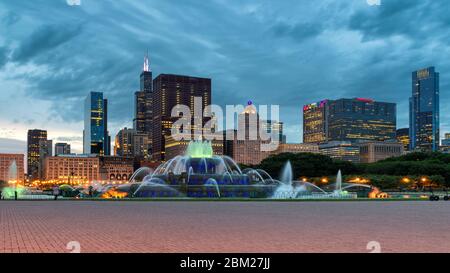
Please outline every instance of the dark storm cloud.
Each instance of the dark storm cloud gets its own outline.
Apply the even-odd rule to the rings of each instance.
[[[449,33],[450,20],[449,16],[450,6],[450,1],[420,0],[422,1],[400,0],[383,0],[383,4],[377,9],[364,9],[356,11],[351,17],[349,23],[349,28],[361,32],[365,40],[381,39],[395,35],[402,35],[419,43],[426,41],[428,39],[433,39],[445,33]],[[442,33],[436,33],[437,29]]]
[[[8,60],[8,55],[7,57],[9,50],[5,47],[0,47],[0,69],[6,64]]]
[[[42,54],[53,54],[49,51],[69,41],[81,33],[82,28],[81,24],[77,23],[69,23],[71,24],[45,25],[41,26],[30,34],[25,40],[22,40],[20,45],[14,52],[13,57],[13,61],[21,63],[25,62],[33,58]]]
[[[323,30],[322,26],[318,23],[314,24],[310,23],[302,23],[293,25],[283,22],[279,22],[273,26],[273,31],[276,36],[285,37],[290,37],[294,39],[299,41],[303,41],[316,36],[320,34]]]

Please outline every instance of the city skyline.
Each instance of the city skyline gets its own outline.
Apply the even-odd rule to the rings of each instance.
[[[2,3],[1,28],[15,30],[10,32],[0,41],[0,84],[8,101],[0,111],[0,148],[4,151],[5,143],[21,141],[25,148],[26,130],[34,128],[46,129],[54,142],[69,142],[74,152],[81,152],[83,114],[78,107],[90,90],[103,92],[110,100],[110,135],[115,136],[122,127],[132,127],[133,113],[133,94],[139,87],[139,74],[142,70],[142,58],[148,48],[154,74],[171,73],[212,78],[213,104],[243,104],[250,98],[257,104],[280,104],[288,142],[299,142],[302,122],[301,113],[303,105],[326,98],[335,99],[342,97],[369,97],[377,100],[398,103],[397,128],[408,127],[408,99],[410,95],[410,76],[412,71],[433,65],[441,72],[441,137],[448,130],[446,102],[450,99],[446,94],[449,84],[447,75],[450,67],[444,59],[426,54],[419,50],[432,46],[445,52],[448,48],[438,35],[423,37],[423,29],[415,36],[408,27],[400,28],[398,22],[404,14],[413,12],[424,5],[405,1],[388,2],[379,7],[368,6],[363,0],[350,3],[323,3],[319,5],[303,3],[292,6],[292,11],[308,10],[314,15],[327,5],[336,15],[338,25],[332,26],[333,20],[324,18],[312,19],[309,24],[286,16],[291,12],[282,4],[277,5],[266,2],[250,2],[239,11],[219,1],[203,4],[196,13],[205,15],[225,38],[211,34],[212,29],[195,26],[206,33],[190,32],[181,36],[181,48],[176,49],[174,42],[177,34],[161,35],[169,25],[180,31],[184,29],[183,24],[196,25],[185,17],[175,20],[168,16],[168,6],[162,3],[153,4],[159,15],[157,28],[148,29],[153,17],[141,18],[144,4],[127,2],[108,5],[86,1],[80,7],[69,7],[62,2],[54,5],[45,3],[15,3],[11,1]],[[101,8],[114,13],[125,7],[130,7],[128,24],[110,24],[98,40],[115,42],[103,48],[96,43],[80,52],[77,47],[82,42],[89,42],[87,34],[94,32],[108,20],[92,16],[102,14]],[[235,37],[234,32],[220,28],[220,24],[226,22],[232,26],[246,22],[256,31],[241,42],[230,52],[225,48],[230,43],[226,38]],[[63,9],[71,16],[44,23],[38,17],[39,9],[48,9],[51,14]],[[438,16],[448,3],[436,2],[427,8]],[[431,23],[444,23],[436,16],[422,14],[432,27],[438,28]],[[223,17],[210,16],[225,6],[225,14],[237,21]],[[118,33],[129,38],[127,44],[111,38]],[[383,18],[397,21],[397,28],[389,29],[389,21],[379,24]],[[269,34],[260,46],[253,41],[265,33]],[[311,53],[316,46],[323,49],[323,56]],[[7,113],[12,109],[19,109],[20,113],[12,118]],[[281,98],[273,93],[274,88],[287,95]],[[21,7],[25,12],[19,15],[11,11]],[[26,30],[30,21],[36,23],[36,27]],[[328,67],[323,66],[323,58],[332,63]],[[181,2],[176,9],[180,12],[185,4]],[[125,47],[125,53],[120,53],[116,47]],[[45,44],[45,36],[55,37]],[[51,74],[61,67],[65,68],[60,73]],[[353,47],[345,48],[347,42],[352,42]],[[275,19],[269,25],[263,24],[270,19]],[[242,35],[251,31],[244,27]],[[350,63],[347,68],[341,67],[343,63]],[[194,10],[184,10],[186,16]],[[67,29],[59,27],[68,23]],[[88,27],[84,22],[93,22]],[[94,80],[88,73],[96,75]],[[366,66],[369,60],[372,66]],[[161,45],[172,45],[167,48]]]

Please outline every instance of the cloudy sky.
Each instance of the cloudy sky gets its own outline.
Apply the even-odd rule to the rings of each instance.
[[[301,142],[301,109],[304,104],[328,98],[353,97],[366,97],[398,104],[398,127],[406,127],[408,123],[408,98],[411,92],[411,71],[433,65],[441,74],[441,132],[450,131],[448,106],[450,101],[450,0],[381,0],[381,6],[369,6],[366,0],[244,0],[81,0],[80,6],[69,6],[66,0],[1,0],[0,5],[0,152],[24,152],[27,129],[32,128],[47,129],[52,140],[70,142],[77,152],[81,151],[82,135],[83,99],[90,90],[103,91],[109,100],[110,132],[113,137],[121,127],[132,126],[133,106],[133,94],[138,88],[138,79],[145,51],[149,50],[154,74],[173,73],[213,78],[213,103],[221,105],[230,104],[243,104],[250,99],[257,104],[279,104],[289,142]]]

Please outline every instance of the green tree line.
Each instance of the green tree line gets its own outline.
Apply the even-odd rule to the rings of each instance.
[[[339,169],[347,176],[357,175],[359,176],[372,177],[373,184],[383,185],[393,187],[404,177],[408,177],[412,180],[420,183],[421,177],[427,177],[427,180],[433,181],[438,186],[450,186],[450,154],[446,154],[438,152],[429,153],[423,152],[414,152],[398,157],[386,159],[375,163],[365,164],[358,164],[345,161],[335,160],[325,155],[308,153],[284,153],[270,156],[264,160],[258,165],[253,167],[266,170],[273,177],[279,177],[281,171],[288,160],[292,163],[293,174],[296,179],[303,177],[324,177],[335,176]]]

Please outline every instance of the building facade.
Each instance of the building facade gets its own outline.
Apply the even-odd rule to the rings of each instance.
[[[110,156],[86,155],[62,155],[58,156],[45,158],[44,179],[47,181],[52,181],[56,183],[65,183],[70,185],[90,183],[91,182],[127,182],[129,178],[133,173],[134,169],[134,163],[133,158]]]
[[[94,181],[100,181],[100,164],[99,157],[95,155],[61,155],[63,156],[49,157],[45,158],[44,180],[51,181],[70,184],[69,185],[82,183],[86,183]]]
[[[66,155],[71,154],[71,148],[70,144],[66,143],[56,143],[55,146],[55,156],[62,155]]]
[[[450,147],[450,133],[445,133],[444,138],[442,141],[442,146]]]
[[[450,151],[450,133],[445,133],[444,138],[445,139],[442,139],[440,147],[440,151],[442,152],[449,153]]]
[[[396,137],[397,141],[403,144],[403,150],[405,151],[409,151],[410,141],[410,139],[409,128],[401,128],[396,131]]]
[[[167,74],[161,74],[153,80],[153,109],[152,154],[153,160],[160,161],[165,161],[165,138],[170,136],[173,123],[180,118],[171,116],[172,109],[177,105],[184,105],[189,107],[191,111],[191,116],[193,120],[198,119],[203,119],[202,126],[209,120],[202,117],[198,117],[194,110],[194,105],[196,98],[200,98],[201,102],[201,113],[203,114],[204,109],[211,104],[211,79],[187,76]],[[191,127],[192,130],[199,129]]]
[[[38,167],[39,179],[42,180],[44,176],[44,172],[45,158],[46,158],[53,155],[53,148],[52,150],[53,145],[53,141],[51,140],[40,140],[39,145],[39,163]]]
[[[247,165],[256,165],[269,156],[279,148],[280,144],[279,139],[280,133],[273,130],[273,125],[278,124],[275,128],[279,128],[280,122],[275,122],[268,123],[267,121],[260,120],[255,106],[249,101],[243,112],[238,115],[238,121],[237,130],[229,130],[224,132],[224,154],[233,158],[237,163]],[[275,135],[278,138],[274,140],[270,138]],[[273,135],[268,135],[270,130]]]
[[[324,100],[319,102],[306,105],[303,108],[303,143],[323,143],[327,141],[327,109],[326,107],[328,100]]]
[[[47,130],[34,129],[32,130],[28,130],[27,139],[27,172],[29,177],[33,180],[38,179],[39,177],[40,151],[40,145],[41,141],[47,141]]]
[[[377,142],[369,141],[371,142],[359,143],[360,151],[360,163],[372,163],[392,157],[397,157],[402,155],[404,151],[403,148],[403,143],[399,142]]]
[[[349,141],[354,143],[364,141],[378,141],[395,140],[396,136],[396,103],[377,102],[370,99],[358,98],[353,99],[340,99],[327,102],[327,141]]]
[[[360,163],[360,153],[358,145],[348,141],[332,141],[327,143],[319,145],[319,149],[321,154],[325,155],[337,160],[348,161],[355,163]]]
[[[108,156],[98,158],[100,161],[100,171],[99,169],[101,181],[123,182],[127,182],[132,175],[134,171],[134,161],[132,157]]]
[[[347,99],[346,98],[335,100],[323,100],[319,102],[306,105],[303,108],[303,142],[322,144],[331,141],[349,141],[354,143],[369,140],[378,141],[393,140],[396,136],[396,103],[378,102],[370,99],[360,98]]]
[[[148,159],[151,152],[151,145],[150,138],[149,134],[145,133],[139,133],[134,129],[124,128],[119,131],[115,138],[114,151],[114,155],[118,156],[131,157],[138,157],[141,159]]]
[[[270,120],[263,120],[261,124],[263,128],[263,129],[267,134],[271,136],[272,140],[273,141],[277,141],[279,144],[286,143],[286,136],[285,136],[283,131],[284,123],[280,121]],[[275,139],[272,138],[276,137],[275,138]]]
[[[318,144],[310,143],[284,143],[280,144],[277,150],[272,153],[272,154],[291,153],[320,153],[319,146]]]
[[[136,132],[135,129],[130,129],[125,127],[125,128],[120,130],[117,134],[115,138],[114,151],[114,155],[117,156],[123,156],[132,157],[134,153],[133,143],[133,139]]]
[[[412,95],[410,99],[410,150],[438,151],[439,145],[439,73],[435,71],[435,67],[431,67],[412,72]]]
[[[83,143],[83,153],[85,154],[110,155],[110,146],[111,148],[110,137],[108,131],[108,127],[107,100],[103,98],[103,92],[91,92],[86,98],[84,108],[84,120]]]
[[[0,153],[0,181],[4,181],[8,182],[13,180],[18,182],[20,184],[24,183],[24,154],[8,154]],[[15,161],[16,168],[14,171],[13,167]]]

